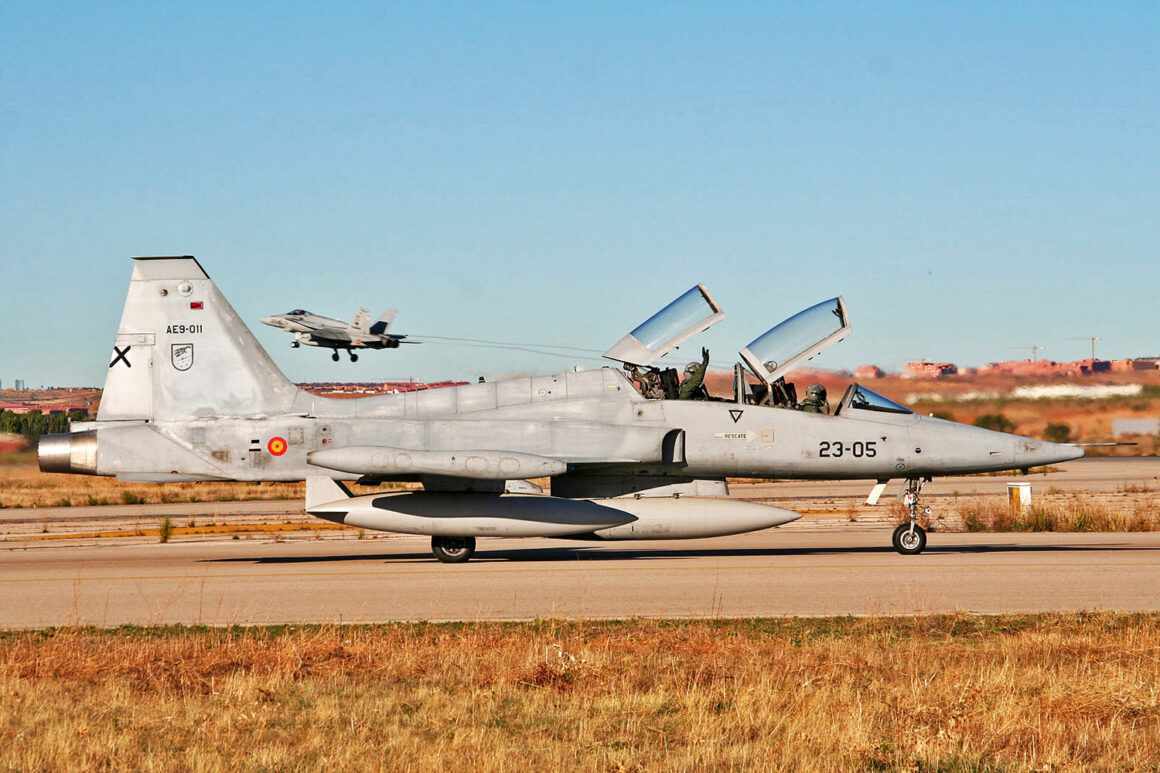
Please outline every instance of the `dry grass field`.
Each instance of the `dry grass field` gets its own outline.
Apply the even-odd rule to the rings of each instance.
[[[1099,615],[772,620],[703,622],[568,622],[263,629],[179,629],[63,630],[0,634],[0,769],[254,769],[258,770],[375,769],[521,770],[784,769],[1030,770],[1155,769],[1160,765],[1160,616]]]
[[[963,530],[971,532],[1007,532],[1011,531],[1044,532],[1148,532],[1160,529],[1160,508],[1153,497],[1131,501],[1125,500],[1119,508],[1098,502],[1087,501],[1085,497],[1073,497],[1064,502],[1034,506],[1023,512],[1014,512],[1006,502],[977,500],[960,506],[958,512]],[[898,514],[901,522],[903,513]]]

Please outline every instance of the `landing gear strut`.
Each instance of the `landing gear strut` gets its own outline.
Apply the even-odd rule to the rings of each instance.
[[[925,530],[917,522],[919,514],[921,488],[926,479],[918,478],[909,478],[907,482],[906,492],[903,498],[903,502],[909,514],[909,521],[898,526],[893,532],[892,543],[895,550],[899,553],[905,555],[916,555],[922,553],[926,547],[927,539]],[[930,506],[922,507],[922,515],[929,516],[931,511]]]
[[[433,536],[431,542],[432,553],[439,561],[445,563],[462,563],[468,561],[475,551],[476,542],[474,537],[455,537]]]

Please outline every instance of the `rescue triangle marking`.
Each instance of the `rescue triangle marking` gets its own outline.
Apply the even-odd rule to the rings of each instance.
[[[734,423],[737,423],[743,414],[743,410],[739,409],[730,409],[729,413]]]

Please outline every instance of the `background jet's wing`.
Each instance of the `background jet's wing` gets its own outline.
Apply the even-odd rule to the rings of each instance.
[[[387,310],[382,314],[377,322],[370,326],[369,332],[375,335],[386,335],[389,327],[396,317],[398,312],[397,309],[392,308]]]
[[[369,331],[370,323],[370,315],[368,309],[360,307],[356,312],[352,319],[351,326],[357,330],[364,333]]]
[[[351,342],[352,338],[350,333],[342,329],[331,327],[324,327],[313,330],[309,334],[312,339],[323,344],[330,342],[341,344],[347,344]]]

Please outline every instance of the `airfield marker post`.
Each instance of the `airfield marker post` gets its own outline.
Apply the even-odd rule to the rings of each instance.
[[[1007,485],[1009,505],[1012,516],[1017,517],[1027,512],[1031,508],[1032,500],[1032,484],[1025,482],[1014,482]]]

